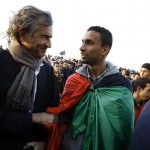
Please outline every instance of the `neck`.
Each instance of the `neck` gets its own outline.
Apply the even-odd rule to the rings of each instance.
[[[106,64],[105,63],[103,64],[92,66],[88,65],[90,66],[88,66],[90,75],[93,79],[95,79],[103,73],[106,69]]]
[[[140,101],[139,97],[135,91],[133,94],[133,95],[136,105],[139,106],[141,102],[141,99]]]

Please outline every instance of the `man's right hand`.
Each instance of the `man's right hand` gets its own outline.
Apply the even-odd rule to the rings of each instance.
[[[39,124],[44,125],[51,123],[57,122],[58,120],[58,116],[50,113],[43,112],[41,113],[32,113],[32,122],[35,123]]]

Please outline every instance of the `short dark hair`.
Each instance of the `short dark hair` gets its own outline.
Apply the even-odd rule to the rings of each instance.
[[[106,46],[107,44],[111,49],[113,40],[112,33],[111,32],[103,27],[97,26],[91,26],[90,29],[89,27],[87,31],[94,31],[99,33],[101,37],[102,41],[102,46]]]
[[[125,74],[126,76],[130,76],[130,70],[125,70]]]
[[[61,64],[57,61],[54,61],[53,64],[54,67],[56,64]]]
[[[150,78],[139,78],[133,81],[132,82],[133,92],[136,92],[137,91],[137,87],[140,86],[143,90],[145,88],[147,84],[150,84]]]
[[[141,67],[141,68],[145,68],[149,70],[150,70],[150,63],[144,63]]]

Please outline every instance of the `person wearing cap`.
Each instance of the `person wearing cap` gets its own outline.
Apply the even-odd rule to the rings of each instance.
[[[145,63],[141,66],[140,71],[140,77],[143,78],[150,78],[150,63]]]

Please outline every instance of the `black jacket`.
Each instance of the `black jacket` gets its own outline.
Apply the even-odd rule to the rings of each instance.
[[[32,123],[32,115],[31,113],[19,112],[11,112],[4,109],[5,101],[8,92],[15,78],[20,71],[20,65],[14,61],[9,52],[10,51],[1,51],[0,54],[0,149],[5,150],[22,150],[24,145],[28,142],[31,141],[45,141],[47,137],[47,133],[48,133],[44,127]],[[40,71],[37,77],[37,90],[34,104],[34,108],[33,112],[44,112],[48,106],[55,106],[58,104],[59,100],[59,96],[55,89],[55,83],[54,72],[52,66],[43,61],[44,66],[41,66]]]

